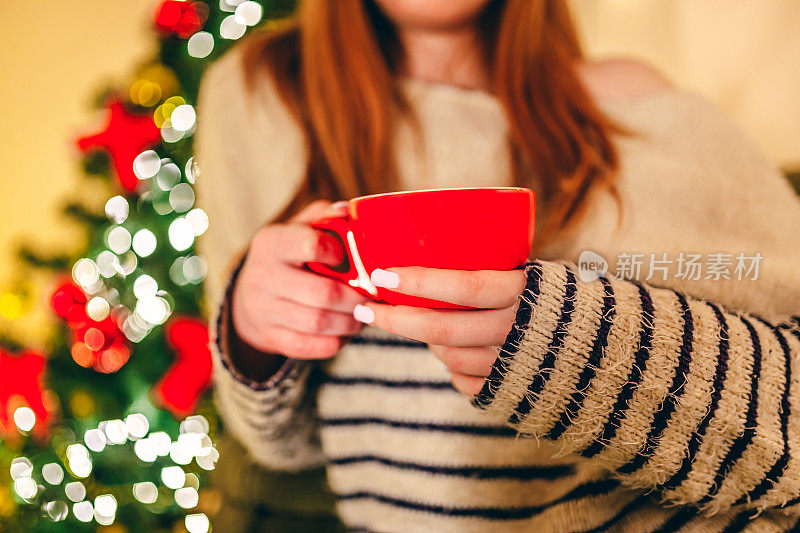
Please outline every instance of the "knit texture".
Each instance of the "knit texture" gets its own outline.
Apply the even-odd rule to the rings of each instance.
[[[800,311],[800,245],[794,233],[800,225],[800,207],[780,174],[723,115],[702,99],[674,88],[636,98],[607,98],[597,102],[604,111],[636,135],[616,138],[622,164],[618,184],[623,203],[622,220],[608,194],[594,194],[588,215],[575,231],[553,243],[526,270],[528,282],[506,341],[480,394],[470,399],[452,389],[447,370],[424,345],[367,327],[332,359],[322,363],[290,361],[267,383],[252,383],[236,373],[227,354],[228,307],[225,292],[232,279],[230,264],[260,225],[270,220],[288,201],[303,177],[307,155],[302,136],[265,76],[252,98],[243,89],[236,47],[208,69],[200,89],[196,154],[200,165],[199,200],[213,223],[200,245],[209,262],[209,294],[217,403],[226,426],[260,464],[273,469],[295,471],[325,465],[343,523],[353,530],[400,531],[783,531],[795,526],[800,516],[800,466],[798,413],[800,336],[796,316]],[[505,121],[499,103],[484,93],[407,80],[402,85],[421,127],[400,124],[394,146],[403,188],[508,185],[510,181]],[[757,281],[666,278],[645,283],[649,264],[627,280],[607,275],[591,282],[582,281],[574,265],[587,248],[608,259],[613,273],[619,253],[762,253],[763,259]]]

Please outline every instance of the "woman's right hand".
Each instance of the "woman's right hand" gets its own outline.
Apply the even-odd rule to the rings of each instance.
[[[320,217],[345,215],[345,208],[321,199],[312,203],[288,222],[268,225],[260,229],[252,238],[247,256],[234,288],[232,303],[232,319],[235,332],[242,341],[262,352],[275,353],[298,359],[322,359],[335,355],[342,346],[343,338],[357,333],[362,325],[354,319],[352,313],[356,304],[362,303],[367,299],[345,284],[305,270],[305,262],[320,262],[335,266],[341,262],[344,251],[340,243],[328,234],[312,228],[309,224]]]

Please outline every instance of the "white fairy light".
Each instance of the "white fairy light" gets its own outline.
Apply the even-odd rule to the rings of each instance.
[[[82,478],[88,477],[90,474],[92,469],[92,465],[87,448],[81,444],[77,443],[68,446],[66,450],[66,454],[69,464],[69,469],[75,477]]]
[[[31,499],[35,497],[38,491],[37,483],[31,477],[22,477],[14,480],[14,490],[22,499]]]
[[[152,504],[157,500],[158,494],[158,490],[155,484],[151,482],[140,482],[133,485],[132,491],[135,498],[142,503],[147,504]]]
[[[171,440],[168,434],[162,431],[163,432],[155,432],[151,434],[149,438],[153,441],[156,451],[157,455],[163,457],[169,455]]]
[[[177,217],[170,225],[168,231],[168,237],[171,245],[178,251],[183,251],[191,247],[194,241],[194,230],[191,224],[183,217]]]
[[[139,179],[144,179],[153,178],[159,170],[161,166],[161,159],[156,152],[152,150],[141,152],[134,160],[133,167],[134,172]]]
[[[237,21],[235,15],[230,15],[223,19],[220,25],[220,36],[225,39],[236,40],[243,36],[246,30],[246,26]]]
[[[263,13],[262,6],[254,1],[245,1],[238,6],[235,11],[235,20],[241,24],[248,26],[254,26],[261,20]]]
[[[186,220],[191,224],[195,236],[200,236],[209,228],[209,219],[207,214],[201,208],[194,208],[185,215]]]
[[[184,486],[186,477],[183,469],[179,466],[168,466],[161,469],[161,479],[165,486],[171,489],[177,489]]]
[[[219,0],[219,6],[221,11],[230,12],[234,12],[237,6],[246,0]]]
[[[146,417],[140,413],[134,413],[129,415],[125,419],[125,424],[128,434],[131,439],[143,439],[149,430],[149,423]]]
[[[157,246],[157,240],[153,232],[146,228],[138,231],[133,235],[132,244],[133,251],[140,257],[148,257],[154,252]]]
[[[183,268],[183,273],[187,280],[193,283],[199,283],[204,279],[207,273],[207,265],[205,260],[198,256],[190,256],[184,261]]]
[[[183,268],[186,258],[182,257],[177,257],[170,267],[169,272],[170,279],[177,285],[181,286],[186,285],[188,281],[185,276]]]
[[[96,264],[100,274],[105,278],[110,278],[122,271],[118,257],[113,253],[107,250],[106,250],[99,253],[97,257],[97,262]]]
[[[95,498],[94,507],[97,512],[104,516],[112,516],[116,513],[117,505],[117,501],[112,495],[108,494],[103,494],[105,495],[100,495]]]
[[[174,495],[176,503],[181,507],[185,509],[190,509],[198,505],[199,497],[197,490],[192,487],[182,487],[184,488],[177,489]]]
[[[93,320],[98,322],[103,320],[110,314],[110,306],[108,302],[104,297],[96,296],[87,301],[86,310],[87,315]]]
[[[215,448],[211,447],[204,455],[198,455],[195,459],[196,463],[203,469],[209,471],[214,469],[219,458],[219,451]]]
[[[33,473],[33,466],[30,460],[25,457],[18,457],[13,459],[10,466],[10,472],[11,478],[15,480],[22,478],[31,477]]]
[[[195,200],[195,196],[193,188],[187,183],[181,183],[174,186],[170,192],[169,197],[169,202],[175,211],[179,213],[186,212],[193,207]]]
[[[153,325],[162,324],[169,316],[171,312],[170,306],[166,300],[160,296],[143,298],[138,301],[135,308],[134,313],[139,315],[142,319]]]
[[[66,503],[60,500],[46,502],[42,507],[43,511],[49,516],[51,520],[58,522],[64,520],[68,515],[69,509]]]
[[[203,448],[202,433],[196,433],[184,433],[179,436],[175,444],[182,447],[182,453],[189,457],[189,461],[195,456],[199,454]]]
[[[163,165],[156,175],[156,183],[159,188],[164,191],[168,191],[173,187],[180,182],[181,176],[180,168],[176,164],[166,158]]]
[[[95,262],[87,258],[82,258],[75,263],[72,270],[72,276],[76,283],[84,287],[88,287],[94,285],[99,279],[99,272]]]
[[[130,249],[132,238],[130,232],[122,226],[117,226],[110,229],[107,234],[106,239],[107,244],[110,250],[117,254],[123,254]]]
[[[105,214],[111,221],[117,224],[123,223],[127,218],[129,214],[129,206],[128,202],[124,197],[117,195],[108,200],[105,205]]]
[[[150,437],[138,440],[134,443],[134,452],[138,458],[144,462],[152,463],[158,458],[156,445]]]
[[[79,502],[85,498],[86,494],[86,490],[83,484],[76,481],[65,484],[65,494],[71,501],[75,502]]]
[[[196,514],[190,514],[185,517],[185,527],[189,533],[207,533],[210,529],[210,522],[207,516],[201,512]]]
[[[84,441],[87,447],[94,452],[100,452],[104,450],[107,443],[106,434],[98,429],[88,429],[84,435]]]
[[[134,281],[133,288],[133,292],[136,298],[141,300],[142,299],[155,297],[158,291],[158,285],[154,278],[146,274],[143,274]]]
[[[89,522],[92,520],[94,508],[90,501],[85,500],[75,503],[73,506],[73,514],[79,521],[84,522]]]
[[[186,178],[189,183],[194,184],[199,174],[199,170],[197,167],[196,162],[194,157],[190,157],[187,161],[184,169]]]
[[[171,460],[177,464],[182,465],[187,465],[192,461],[193,456],[187,442],[179,440],[171,443],[169,456]]]
[[[213,51],[214,45],[214,39],[212,34],[204,31],[199,31],[191,36],[187,43],[188,54],[192,57],[199,58],[205,58]]]
[[[194,125],[196,121],[196,113],[195,108],[188,104],[184,104],[176,107],[172,112],[170,116],[170,121],[172,126],[175,130],[184,132],[190,130]]]
[[[28,407],[24,406],[16,409],[13,416],[15,424],[21,432],[28,432],[33,428],[36,422],[36,416],[33,410]]]
[[[113,444],[124,444],[127,440],[127,436],[128,434],[126,425],[122,420],[116,419],[107,422],[104,429],[104,432],[109,442]]]
[[[64,477],[64,472],[60,465],[56,463],[49,463],[42,466],[42,476],[49,484],[54,485],[58,485],[63,481]]]
[[[138,260],[135,254],[131,250],[123,255],[120,259],[120,263],[121,273],[125,276],[129,275],[137,268],[138,264]]]
[[[210,429],[208,421],[203,415],[193,415],[188,417],[180,423],[179,429],[180,433],[208,433],[209,429]]]

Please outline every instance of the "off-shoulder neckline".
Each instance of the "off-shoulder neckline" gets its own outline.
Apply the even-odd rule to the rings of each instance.
[[[438,96],[478,105],[497,107],[499,104],[495,96],[488,92],[481,89],[469,88],[416,78],[402,77],[399,84],[411,94],[426,95],[433,97]],[[595,102],[600,108],[605,109],[634,106],[663,99],[692,97],[692,93],[680,88],[672,86],[667,86],[654,91],[638,95],[613,95],[595,96]]]

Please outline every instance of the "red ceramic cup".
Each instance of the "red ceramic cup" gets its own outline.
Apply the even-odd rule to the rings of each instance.
[[[420,190],[381,194],[359,197],[348,201],[348,216],[319,219],[311,225],[340,239],[346,252],[344,261],[334,268],[321,263],[308,263],[308,267],[314,272],[340,280],[371,299],[388,303],[434,308],[459,308],[448,303],[400,294],[388,289],[375,287],[370,280],[370,273],[377,268],[412,266],[466,270],[510,270],[520,267],[528,260],[534,233],[535,205],[533,191],[524,188],[489,187],[483,188]]]

